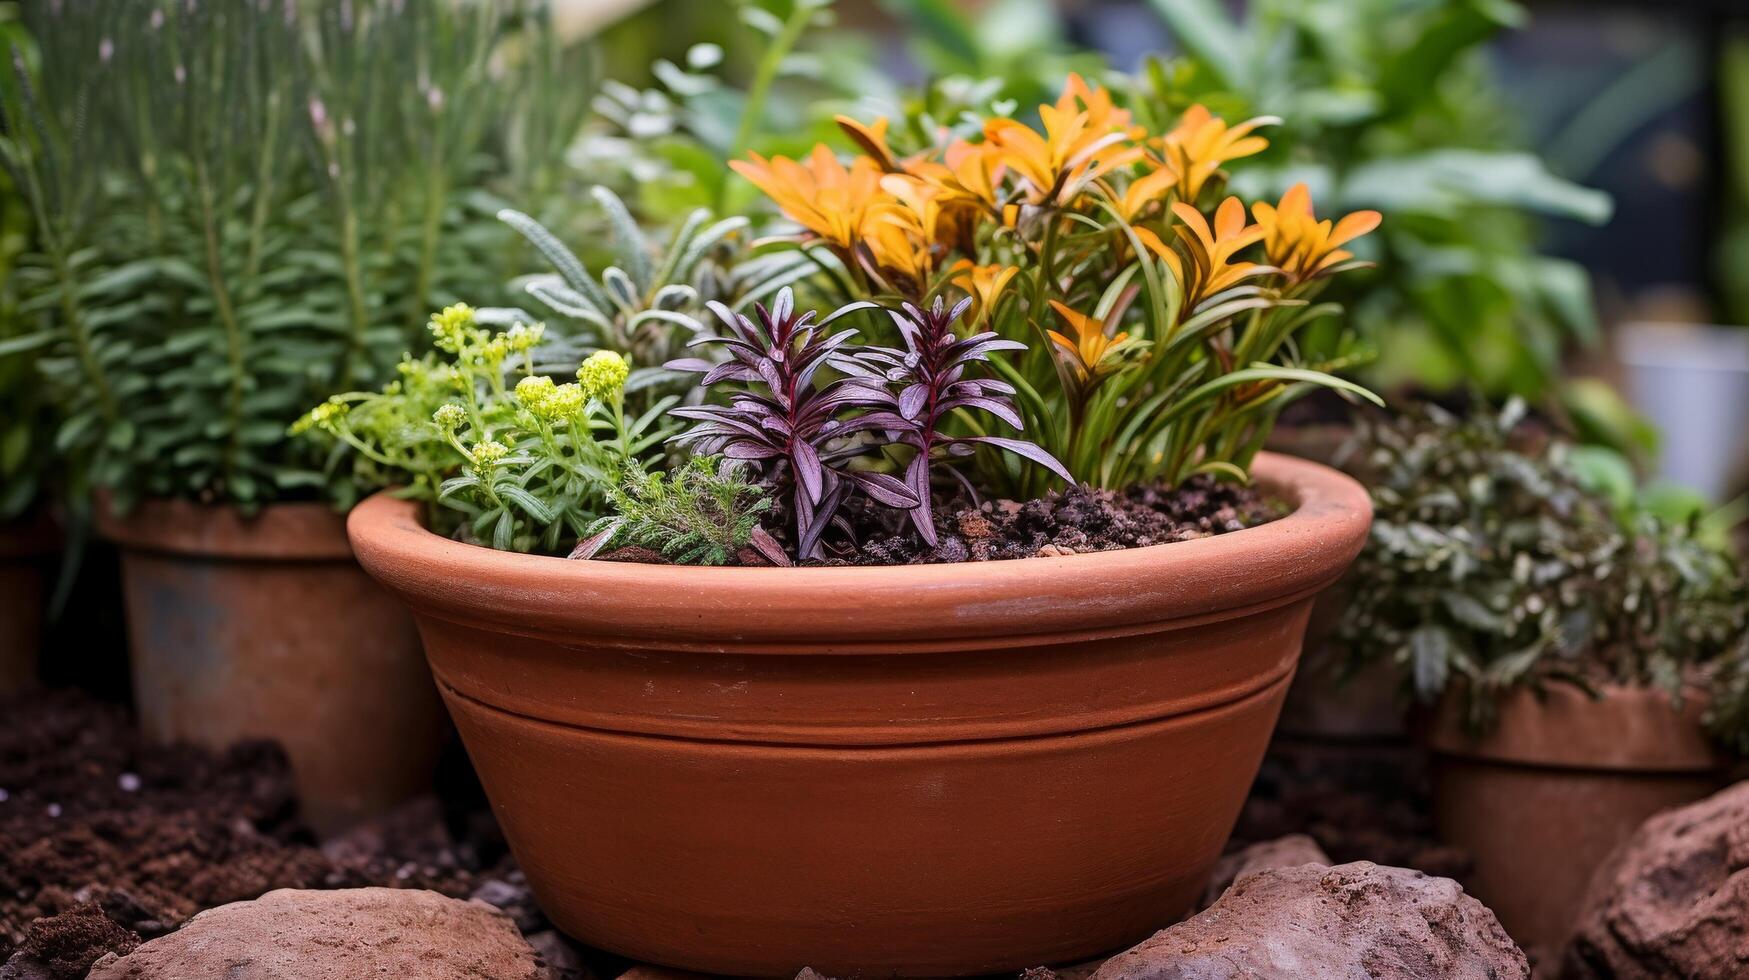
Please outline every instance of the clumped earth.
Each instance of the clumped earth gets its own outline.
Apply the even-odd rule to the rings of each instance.
[[[1435,839],[1426,777],[1410,746],[1338,751],[1325,747],[1278,739],[1265,759],[1233,833],[1230,849],[1270,841],[1299,832],[1307,835],[1337,863],[1370,860],[1382,865],[1413,868],[1435,876],[1466,880],[1471,862],[1463,850],[1439,844]]]
[[[1025,503],[1003,500],[940,508],[935,516],[939,542],[933,549],[897,523],[899,516],[886,508],[852,511],[858,549],[832,562],[857,565],[928,564],[1030,558],[1124,549],[1184,541],[1238,530],[1271,521],[1281,513],[1257,488],[1218,482],[1205,476],[1176,489],[1136,488],[1121,493],[1078,485]]]
[[[0,870],[0,963],[19,952],[34,961],[39,977],[78,978],[103,952],[123,953],[141,941],[164,935],[201,910],[252,898],[279,888],[336,888],[374,885],[430,889],[454,897],[480,897],[509,911],[526,932],[545,927],[486,810],[447,814],[430,798],[320,848],[298,820],[288,765],[277,746],[247,742],[220,754],[185,746],[146,746],[123,710],[68,693],[38,696],[0,705]]]

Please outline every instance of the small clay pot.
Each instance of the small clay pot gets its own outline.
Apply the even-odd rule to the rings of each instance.
[[[289,756],[304,816],[318,832],[334,832],[427,789],[445,732],[442,710],[421,655],[418,634],[404,607],[360,570],[345,536],[343,518],[320,504],[272,504],[250,518],[231,508],[180,501],[149,501],[120,516],[99,503],[99,530],[120,547],[135,700],[145,734],[161,743],[184,740],[220,749],[246,737],[279,741]]]
[[[1694,691],[1678,710],[1662,690],[1610,685],[1597,700],[1571,684],[1550,684],[1541,699],[1531,690],[1514,691],[1501,701],[1498,727],[1479,739],[1466,732],[1456,695],[1443,700],[1427,726],[1438,829],[1443,840],[1468,852],[1475,863],[1470,888],[1521,945],[1558,949],[1570,937],[1590,876],[1611,850],[1656,812],[1707,797],[1727,782],[1730,762],[1700,726],[1707,699]]]
[[[0,696],[16,694],[35,686],[51,572],[54,560],[62,549],[62,537],[58,528],[43,514],[0,526]]]
[[[1255,475],[1294,511],[1267,525],[1200,540],[1125,551],[1002,562],[867,568],[701,568],[564,560],[491,551],[428,532],[414,506],[379,493],[354,511],[349,528],[361,563],[414,608],[435,675],[517,860],[546,914],[575,938],[635,959],[712,973],[786,977],[809,965],[827,975],[964,976],[1081,959],[1138,942],[1191,908],[1224,846],[1257,769],[1294,667],[1313,598],[1339,576],[1364,542],[1371,515],[1365,490],[1349,478],[1317,464],[1264,454]]]

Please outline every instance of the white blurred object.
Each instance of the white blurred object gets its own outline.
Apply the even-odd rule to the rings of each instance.
[[[1749,327],[1726,327],[1660,323],[1632,323],[1623,326],[1618,334],[1620,362],[1625,366],[1629,398],[1661,432],[1660,475],[1704,494],[1716,502],[1732,491],[1731,481],[1749,455]]]
[[[562,41],[567,43],[593,35],[615,22],[651,4],[654,0],[552,0],[551,6],[554,29]]]

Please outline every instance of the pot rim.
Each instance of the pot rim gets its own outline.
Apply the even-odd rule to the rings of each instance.
[[[1596,686],[1602,697],[1598,700],[1573,683],[1554,681],[1545,685],[1541,695],[1529,688],[1515,689],[1500,701],[1497,726],[1478,738],[1464,727],[1458,696],[1449,694],[1435,706],[1424,732],[1427,746],[1434,754],[1500,764],[1594,771],[1688,772],[1715,771],[1731,767],[1731,758],[1710,738],[1701,721],[1710,700],[1704,689],[1687,688],[1679,710],[1662,688],[1611,683]]]
[[[353,548],[364,568],[423,615],[525,636],[603,635],[633,641],[689,642],[725,649],[757,641],[768,652],[857,652],[868,644],[916,638],[919,614],[932,619],[931,641],[961,641],[1085,631],[1089,638],[1159,629],[1162,623],[1222,620],[1310,597],[1338,578],[1365,542],[1371,519],[1370,501],[1362,485],[1330,467],[1278,454],[1259,453],[1252,472],[1261,486],[1294,505],[1294,511],[1268,524],[1191,541],[1061,557],[931,565],[805,568],[696,567],[584,561],[502,552],[445,538],[424,527],[416,504],[381,491],[356,507],[347,522]],[[909,614],[891,620],[880,613],[901,607]]]
[[[110,495],[100,491],[96,496],[94,510],[95,525],[99,535],[126,550],[209,558],[241,560],[324,561],[352,559],[343,516],[326,504],[314,502],[282,502],[266,504],[249,516],[232,504],[204,504],[181,499],[153,498],[141,501],[123,515],[114,512]]]

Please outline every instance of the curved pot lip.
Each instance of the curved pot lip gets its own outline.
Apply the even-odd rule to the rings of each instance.
[[[424,528],[415,504],[380,492],[355,508],[347,524],[355,552],[364,568],[423,615],[525,635],[602,635],[635,640],[684,640],[708,644],[805,643],[809,652],[832,652],[861,643],[918,638],[949,639],[1110,630],[1189,619],[1222,619],[1308,597],[1336,580],[1363,545],[1372,519],[1367,492],[1339,471],[1303,460],[1263,452],[1252,470],[1259,483],[1296,506],[1290,514],[1264,525],[1201,539],[1156,546],[1049,558],[933,565],[807,568],[720,568],[583,561],[501,552],[448,539]]]
[[[124,514],[114,512],[109,494],[98,492],[94,509],[96,529],[101,536],[127,550],[223,559],[308,561],[349,560],[353,553],[345,531],[345,518],[326,504],[311,502],[273,503],[248,516],[233,505],[202,504],[193,501],[160,498],[144,500]]]
[[[1515,690],[1500,701],[1497,727],[1477,738],[1463,726],[1460,702],[1454,695],[1443,698],[1430,714],[1424,735],[1428,748],[1436,754],[1517,765],[1609,771],[1677,772],[1715,771],[1730,767],[1732,759],[1709,737],[1701,722],[1710,700],[1704,689],[1687,689],[1679,710],[1661,688],[1615,684],[1599,685],[1600,700],[1570,682],[1545,684],[1542,697],[1530,689]]]

